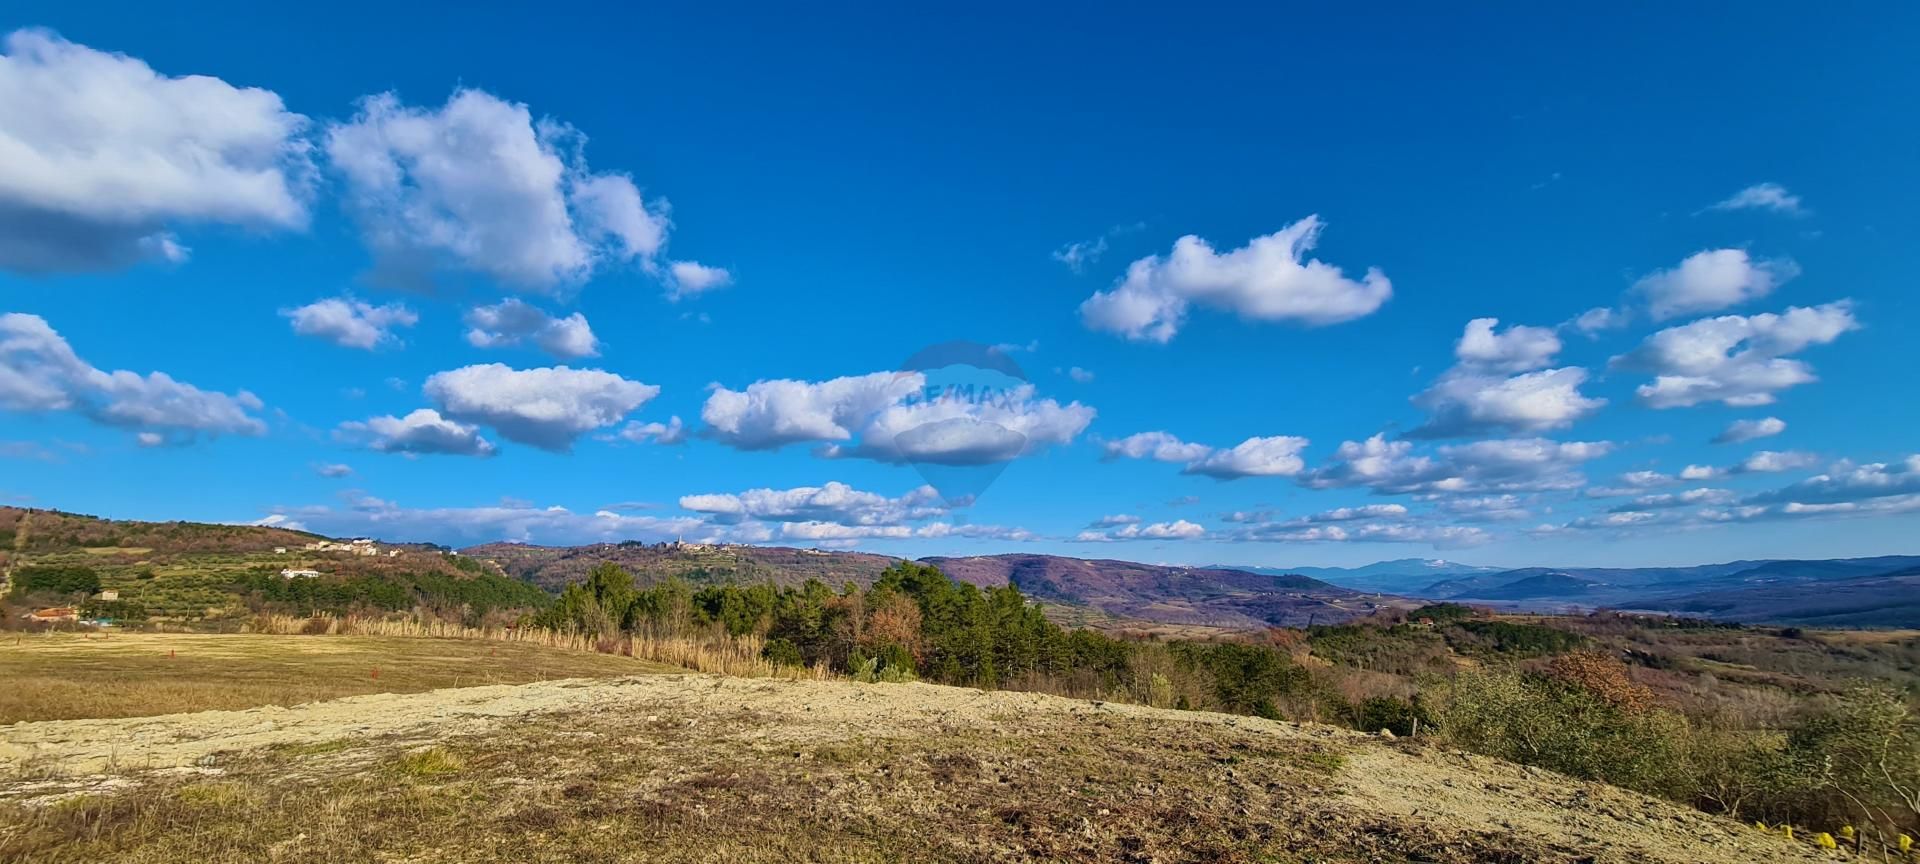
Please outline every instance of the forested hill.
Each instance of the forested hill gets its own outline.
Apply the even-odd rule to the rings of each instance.
[[[585,579],[588,572],[600,562],[615,563],[633,575],[639,584],[648,587],[675,576],[696,585],[773,583],[783,586],[798,586],[811,578],[836,588],[848,583],[869,587],[884,569],[901,559],[876,554],[781,547],[671,543],[648,544],[633,542],[557,547],[497,542],[462,549],[463,554],[497,563],[506,573],[553,592]]]
[[[1235,569],[1163,566],[1113,560],[1091,560],[1045,555],[1016,554],[959,558],[931,557],[920,561],[941,568],[950,578],[983,586],[1012,584],[1038,600],[1092,608],[1116,617],[1175,624],[1244,629],[1338,623],[1386,608],[1411,606],[1398,598],[1354,591],[1303,576],[1259,574]]]

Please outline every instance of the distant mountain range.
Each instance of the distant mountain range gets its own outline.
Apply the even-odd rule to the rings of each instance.
[[[1484,602],[1524,609],[1600,608],[1676,613],[1750,622],[1848,626],[1920,627],[1920,556],[1886,556],[1869,558],[1818,560],[1752,560],[1686,567],[1622,568],[1528,568],[1455,576],[1404,592],[1412,596],[1466,602]]]
[[[1380,562],[1353,568],[1331,567],[1307,567],[1279,568],[1231,565],[1211,565],[1217,568],[1272,575],[1302,575],[1358,591],[1412,595],[1439,580],[1459,576],[1505,572],[1503,568],[1472,565],[1438,559],[1407,558]]]

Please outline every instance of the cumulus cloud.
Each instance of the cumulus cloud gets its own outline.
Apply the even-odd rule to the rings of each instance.
[[[1810,477],[1779,489],[1757,494],[1747,500],[1753,504],[1788,504],[1806,506],[1846,504],[1857,505],[1870,500],[1920,494],[1920,453],[1897,462],[1860,464],[1844,463],[1834,466],[1829,472]]]
[[[401,417],[388,415],[344,423],[336,430],[336,438],[379,452],[404,454],[412,456],[432,454],[490,457],[495,451],[494,445],[479,434],[477,427],[447,419],[434,409],[422,408]]]
[[[1534,433],[1564,428],[1604,407],[1605,399],[1587,397],[1579,391],[1589,374],[1579,366],[1547,369],[1563,346],[1553,329],[1516,325],[1497,330],[1498,318],[1480,318],[1469,321],[1455,347],[1456,362],[1430,387],[1410,400],[1429,414],[1429,420],[1409,434],[1416,438],[1441,438],[1497,432]]]
[[[83,360],[41,316],[20,313],[0,314],[0,409],[26,413],[73,412],[100,424],[133,430],[166,443],[185,443],[202,434],[262,435],[267,425],[251,413],[263,409],[261,401],[247,390],[229,394],[205,391],[158,371],[143,375],[127,370],[102,371]]]
[[[1095,376],[1092,372],[1077,366],[1067,368],[1066,374],[1074,381],[1078,383],[1088,383],[1094,380]]]
[[[1377,494],[1483,494],[1491,492],[1521,492],[1574,489],[1585,484],[1585,478],[1577,469],[1582,463],[1604,456],[1614,449],[1610,442],[1558,442],[1540,438],[1494,439],[1439,447],[1433,455],[1414,454],[1412,441],[1388,441],[1381,434],[1360,442],[1344,441],[1329,464],[1303,474],[1301,484],[1310,488],[1368,487]]]
[[[530,343],[560,359],[579,359],[598,355],[600,344],[584,315],[576,312],[564,318],[554,317],[539,308],[518,299],[511,298],[497,304],[472,308],[464,317],[465,324],[470,328],[466,334],[467,343],[480,348],[497,348]]]
[[[322,339],[342,347],[370,350],[386,345],[398,344],[401,339],[393,332],[396,327],[412,327],[418,322],[418,315],[403,305],[396,303],[377,306],[347,297],[321,299],[305,306],[282,310],[282,316],[288,318],[294,331],[298,334]]]
[[[1797,216],[1805,214],[1802,199],[1778,183],[1762,182],[1742,189],[1728,198],[1709,206],[1708,210],[1725,211],[1756,209]]]
[[[1812,307],[1792,307],[1780,314],[1732,315],[1704,319],[1654,332],[1635,351],[1612,358],[1614,367],[1651,372],[1655,380],[1636,389],[1642,402],[1653,408],[1685,407],[1717,401],[1736,408],[1772,404],[1778,391],[1817,380],[1809,363],[1786,357],[1810,346],[1831,343],[1842,334],[1858,328],[1849,300]]]
[[[1169,257],[1151,256],[1135,261],[1112,290],[1093,294],[1079,308],[1087,327],[1116,333],[1131,339],[1166,343],[1178,332],[1193,304],[1220,309],[1257,321],[1291,321],[1310,326],[1334,324],[1362,317],[1376,311],[1391,295],[1391,282],[1379,270],[1370,268],[1359,281],[1347,277],[1339,267],[1305,257],[1316,245],[1323,225],[1317,216],[1310,216],[1272,234],[1256,238],[1243,247],[1221,254],[1199,237],[1187,234],[1176,241]]]
[[[656,396],[660,388],[601,370],[569,368],[565,366],[517,370],[501,364],[483,364],[438,373],[428,378],[423,390],[450,419],[489,426],[508,440],[565,453],[580,435],[616,424]]]
[[[549,545],[572,545],[630,540],[652,542],[681,538],[712,542],[726,539],[717,529],[695,518],[626,515],[608,510],[580,514],[559,506],[538,507],[510,501],[490,506],[429,508],[411,508],[356,492],[345,494],[342,506],[315,505],[275,508],[256,524],[270,524],[336,536],[367,536],[391,542],[431,542],[457,546],[502,540]]]
[[[1652,317],[1657,321],[1694,313],[1718,311],[1765,296],[1775,288],[1798,275],[1800,269],[1792,260],[1753,259],[1744,249],[1719,249],[1699,252],[1686,258],[1677,267],[1648,274],[1635,283],[1633,292],[1644,300]]]
[[[1511,324],[1503,330],[1498,329],[1498,318],[1487,317],[1470,320],[1456,345],[1455,354],[1459,364],[1481,371],[1505,373],[1524,372],[1549,366],[1563,346],[1553,329]]]
[[[1405,506],[1396,503],[1338,508],[1283,521],[1264,519],[1239,520],[1246,524],[1230,533],[1225,539],[1240,542],[1358,542],[1429,543],[1438,549],[1478,545],[1490,541],[1491,535],[1481,527],[1446,525],[1416,520]]]
[[[1183,519],[1174,521],[1145,524],[1128,524],[1113,530],[1088,530],[1080,532],[1072,538],[1073,542],[1106,542],[1136,540],[1189,540],[1204,538],[1207,533],[1204,526]]]
[[[353,469],[348,465],[337,463],[314,465],[314,472],[320,477],[332,479],[344,478],[353,474]]]
[[[1756,419],[1745,419],[1733,421],[1723,432],[1713,438],[1711,443],[1740,443],[1778,435],[1785,431],[1786,423],[1775,416]]]
[[[784,379],[758,381],[737,392],[716,385],[703,406],[702,419],[708,426],[708,434],[727,445],[746,450],[776,449],[791,443],[852,440],[856,429],[869,417],[921,390],[926,380],[919,373],[879,372],[861,376],[850,376],[815,382]]]
[[[1104,444],[1104,459],[1151,459],[1157,461],[1183,464],[1182,473],[1226,480],[1256,476],[1295,476],[1305,468],[1300,452],[1310,443],[1306,438],[1294,436],[1252,437],[1230,448],[1217,448],[1201,444],[1184,442],[1166,431],[1139,433]]]
[[[1090,524],[1090,528],[1108,528],[1141,523],[1143,519],[1137,515],[1127,514],[1112,514],[1101,517]]]
[[[685,495],[678,501],[681,509],[702,514],[716,524],[735,524],[751,520],[790,523],[828,523],[846,526],[893,526],[940,516],[948,512],[939,493],[930,486],[922,486],[896,498],[860,490],[839,482],[830,482],[820,487],[800,487],[782,490],[762,488],[739,493]]]
[[[675,301],[725,287],[732,283],[732,275],[727,269],[707,266],[693,261],[673,261],[669,267],[670,276],[668,298]]]
[[[629,421],[618,433],[617,438],[634,443],[651,443],[670,446],[684,443],[688,432],[678,415],[671,417],[667,423]]]
[[[1413,397],[1414,404],[1430,413],[1429,420],[1410,433],[1415,438],[1446,438],[1495,432],[1534,433],[1563,429],[1605,407],[1607,399],[1585,396],[1580,389],[1589,378],[1587,370],[1577,367],[1563,367],[1500,378],[1465,372],[1448,373],[1427,390]]]
[[[304,229],[313,173],[304,117],[287,111],[278,95],[264,89],[236,87],[212,76],[163,76],[138,59],[69,42],[46,30],[26,29],[6,35],[0,61],[0,267],[26,272],[116,269],[146,257],[178,262],[188,255],[172,232],[194,225],[223,225],[252,230]]]
[[[1796,451],[1768,451],[1763,450],[1754,453],[1730,470],[1731,473],[1777,473],[1814,467],[1819,464],[1820,458],[1815,454]]]
[[[547,291],[582,282],[598,268],[612,263],[634,263],[651,270],[665,245],[670,225],[665,201],[647,202],[629,175],[591,172],[584,158],[585,135],[549,118],[536,122],[528,108],[475,89],[459,89],[439,108],[408,107],[392,92],[366,97],[352,121],[330,124],[324,139],[330,165],[343,179],[348,203],[379,261],[377,277],[415,287],[441,270],[475,273],[522,288]]]
[[[701,410],[709,437],[739,449],[758,450],[805,442],[822,444],[822,456],[864,458],[893,463],[912,462],[952,465],[975,465],[1002,462],[1073,440],[1093,420],[1094,410],[1077,402],[1062,405],[1055,400],[1038,398],[1032,385],[1021,385],[979,400],[936,394],[926,399],[927,378],[920,372],[883,372],[812,382],[785,379],[754,382],[741,392],[716,386]]]

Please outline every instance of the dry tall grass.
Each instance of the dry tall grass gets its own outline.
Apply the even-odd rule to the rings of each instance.
[[[774,663],[763,656],[764,640],[756,635],[734,636],[721,631],[693,634],[643,632],[613,636],[600,636],[535,628],[471,627],[445,621],[404,618],[263,615],[255,618],[247,628],[249,632],[288,635],[345,635],[486,640],[533,644],[551,648],[621,655],[677,666],[695,671],[738,677],[826,680],[839,677],[825,666],[803,667]]]

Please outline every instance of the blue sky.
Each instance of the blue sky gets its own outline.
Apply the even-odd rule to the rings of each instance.
[[[1639,564],[1909,553],[1920,506],[1920,404],[1909,382],[1920,163],[1914,9],[1528,7],[1352,14],[1197,6],[810,10],[686,5],[610,12],[326,6],[171,15],[143,6],[21,2],[0,21],[0,311],[0,492],[10,502],[129,518],[273,521],[334,533],[449,542],[694,538],[860,548],[909,555],[1029,551],[1187,563],[1346,564],[1413,555],[1498,564]],[[902,372],[922,349],[958,340],[996,347],[1020,369],[974,400],[934,399],[955,371]]]

